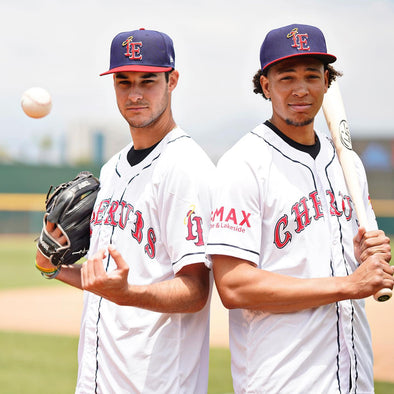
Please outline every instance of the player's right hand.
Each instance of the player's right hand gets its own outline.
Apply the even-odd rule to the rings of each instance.
[[[118,251],[112,246],[112,245],[108,246],[108,251],[117,266],[113,271],[107,272],[104,268],[103,260],[108,258],[106,252],[103,248],[96,253],[89,259],[82,264],[81,274],[82,286],[83,289],[89,291],[120,305],[124,305],[129,291],[128,280],[129,266]]]
[[[393,289],[394,285],[394,267],[389,265],[386,260],[388,254],[384,253],[376,253],[366,257],[362,260],[362,264],[348,277],[351,283],[349,290],[351,294],[350,298],[355,299],[365,298],[375,294],[380,290],[386,288]]]

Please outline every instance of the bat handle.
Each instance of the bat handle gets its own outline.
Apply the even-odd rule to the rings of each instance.
[[[392,290],[388,288],[385,288],[380,290],[374,295],[374,299],[379,302],[383,302],[389,300],[392,296]]]

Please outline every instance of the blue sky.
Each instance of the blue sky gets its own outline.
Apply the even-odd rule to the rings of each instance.
[[[115,103],[111,77],[98,77],[109,66],[109,49],[112,38],[119,32],[143,27],[163,31],[173,37],[176,54],[176,66],[182,76],[172,98],[175,120],[202,144],[215,144],[220,154],[242,135],[270,116],[270,105],[252,92],[251,78],[259,67],[259,49],[266,33],[273,28],[296,22],[319,26],[325,34],[329,51],[338,57],[335,67],[344,73],[340,83],[352,133],[356,136],[393,136],[392,113],[394,38],[394,1],[384,0],[326,0],[271,1],[265,0],[235,0],[186,1],[182,0],[152,1],[57,0],[16,0],[2,2],[0,6],[1,32],[0,148],[27,156],[42,135],[50,135],[57,138],[75,124],[84,123],[98,128],[110,124],[116,134],[128,135],[128,129],[120,117]],[[53,110],[49,116],[38,121],[24,116],[20,106],[21,93],[32,86],[41,86],[50,91],[53,99]],[[317,128],[326,129],[323,114],[317,117]]]

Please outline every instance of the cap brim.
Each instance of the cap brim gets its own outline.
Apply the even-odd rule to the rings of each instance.
[[[302,53],[286,56],[275,60],[269,63],[264,66],[263,71],[274,64],[286,59],[294,57],[305,56],[314,57],[319,59],[323,61],[323,63],[332,63],[336,61],[337,59],[334,55],[323,53],[315,52],[317,53],[309,52],[307,53]]]
[[[170,67],[163,67],[151,66],[133,65],[129,65],[127,66],[123,66],[114,68],[107,71],[99,75],[101,76],[114,73],[123,72],[152,72],[154,73],[171,71],[174,68]]]

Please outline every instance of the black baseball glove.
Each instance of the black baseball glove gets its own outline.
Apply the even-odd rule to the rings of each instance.
[[[76,178],[66,183],[61,184],[55,188],[51,195],[53,186],[50,187],[46,199],[46,212],[43,219],[43,228],[40,236],[38,240],[38,247],[42,254],[52,262],[56,266],[64,264],[73,264],[88,252],[90,241],[90,221],[93,208],[100,185],[98,179],[93,176],[90,172],[85,171],[78,174]],[[55,224],[62,232],[66,239],[66,243],[62,245],[48,233],[46,226],[48,221]]]

